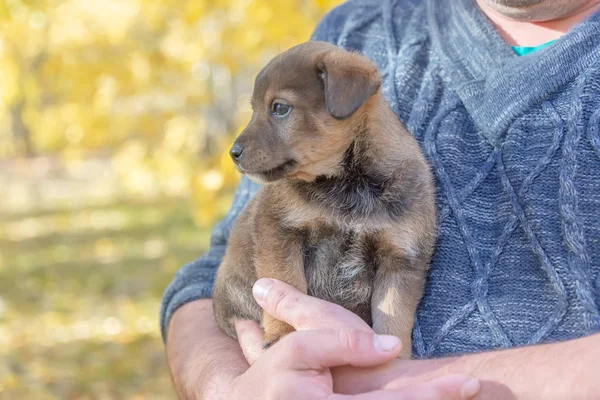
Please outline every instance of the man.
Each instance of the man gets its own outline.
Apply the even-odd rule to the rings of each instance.
[[[218,330],[212,316],[210,298],[214,274],[225,249],[231,224],[257,187],[243,178],[230,213],[215,229],[210,250],[201,259],[182,268],[165,293],[161,317],[170,366],[177,391],[182,398],[346,398],[332,393],[363,393],[356,398],[434,399],[470,397],[508,399],[590,399],[600,394],[600,310],[600,0],[353,0],[335,9],[318,26],[313,38],[361,52],[378,64],[384,80],[383,92],[396,113],[420,142],[438,181],[439,236],[425,294],[418,310],[413,336],[415,360],[381,364],[395,356],[401,345],[389,337],[380,338],[344,310],[302,294],[280,282],[261,279],[254,288],[255,298],[267,311],[298,329],[262,356],[257,325],[242,321],[237,324],[241,347]]]

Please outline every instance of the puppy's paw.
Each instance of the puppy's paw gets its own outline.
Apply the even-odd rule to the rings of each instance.
[[[273,337],[271,338],[265,338],[265,340],[262,347],[264,348],[262,349],[266,349],[270,348],[270,347],[281,339],[281,337]]]
[[[267,349],[273,345],[286,335],[296,330],[293,327],[285,323],[278,321],[278,323],[269,324],[269,327],[265,329],[265,334],[264,338],[263,349]]]

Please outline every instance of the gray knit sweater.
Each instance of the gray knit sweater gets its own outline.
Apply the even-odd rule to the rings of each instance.
[[[435,172],[439,212],[439,235],[427,286],[417,314],[413,351],[416,357],[432,357],[575,338],[600,330],[600,12],[593,16],[553,44],[530,55],[518,57],[502,39],[472,0],[354,0],[343,4],[327,15],[315,30],[314,38],[364,53],[378,65],[384,79],[383,92],[395,112],[420,143]],[[214,274],[222,257],[233,222],[258,187],[244,178],[240,183],[230,214],[215,227],[209,251],[197,260],[181,268],[165,292],[161,312],[163,338],[168,320],[178,307],[191,300],[211,296]]]

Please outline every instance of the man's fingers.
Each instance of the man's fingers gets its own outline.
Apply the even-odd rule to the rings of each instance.
[[[278,280],[262,278],[258,280],[253,287],[253,294],[259,305],[275,318],[291,325],[298,331],[305,330],[332,329],[345,327],[364,330],[368,332],[372,332],[369,326],[359,317],[340,306],[302,293],[292,286]]]
[[[275,361],[280,367],[299,371],[310,370],[319,370],[326,368],[344,365],[350,365],[360,367],[368,367],[380,365],[396,358],[401,349],[401,343],[397,337],[384,335],[377,335],[356,329],[344,329],[340,330],[298,331],[287,336],[268,350],[274,352]]]
[[[280,281],[271,279],[260,279],[255,284],[253,288],[253,294],[259,305],[275,318],[285,322],[293,326],[296,330],[319,329],[319,327],[312,326],[308,327],[299,325],[304,325],[311,320],[318,320],[321,318],[307,318],[309,315],[322,314],[323,309],[329,306],[326,301],[312,297],[302,293],[292,286]]]
[[[263,345],[262,345],[264,333],[256,322],[248,320],[236,320],[234,322],[239,344],[247,361],[251,366],[258,359],[263,352]]]
[[[437,393],[433,398],[430,391],[422,391],[422,389],[417,390],[412,388],[407,388],[402,390],[381,390],[355,395],[348,395],[334,394],[327,398],[327,400],[446,400],[446,398],[438,397]],[[453,400],[453,398],[449,398],[448,400]]]
[[[333,394],[328,397],[327,396],[327,400],[414,400],[410,397],[403,397],[402,393],[398,391],[386,390],[380,390],[376,391],[357,395],[351,395]]]
[[[477,379],[462,375],[453,375],[439,378],[426,382],[407,386],[396,389],[389,389],[400,395],[399,399],[404,400],[469,400],[475,398],[480,389],[480,383]]]
[[[424,384],[425,385],[434,388],[441,393],[440,399],[449,400],[466,400],[474,398],[480,390],[480,383],[477,379],[461,375],[454,375],[438,378]]]
[[[357,395],[341,395],[333,394],[327,400],[393,400],[471,400],[476,396],[480,388],[480,382],[476,379],[458,375],[440,378],[426,383],[408,386],[400,389],[375,391]]]

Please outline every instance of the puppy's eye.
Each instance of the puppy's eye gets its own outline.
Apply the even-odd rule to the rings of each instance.
[[[290,112],[292,108],[291,106],[285,104],[279,103],[273,103],[272,108],[272,115],[281,118],[287,116]]]

